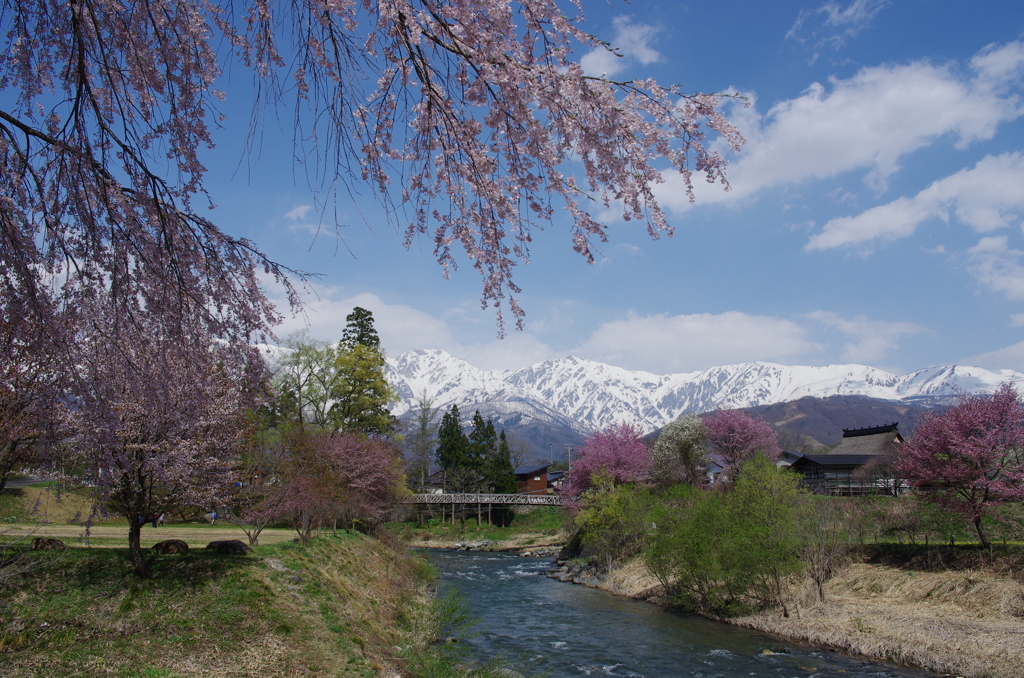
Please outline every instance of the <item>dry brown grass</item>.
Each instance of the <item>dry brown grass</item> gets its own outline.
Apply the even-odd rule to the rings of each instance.
[[[509,551],[525,549],[532,547],[546,547],[563,545],[569,540],[569,535],[563,532],[553,535],[549,535],[537,533],[527,533],[519,534],[509,539],[495,540],[487,549],[498,551]],[[469,532],[459,539],[442,538],[426,533],[418,533],[405,542],[406,546],[413,548],[452,548],[457,543],[473,542],[482,539]]]
[[[765,632],[787,639],[803,641],[869,657],[879,658],[967,678],[1018,678],[1024,674],[1024,589],[1019,572],[995,572],[970,569],[934,572],[904,570],[873,564],[857,563],[846,566],[826,586],[826,603],[817,602],[815,586],[809,581],[794,582],[790,594],[791,617],[786,618],[779,609],[724,621]],[[602,581],[598,587],[614,593],[662,604],[666,602],[656,579],[638,557],[622,565]]]
[[[855,653],[968,677],[1020,677],[1024,659],[1024,586],[1008,577],[977,571],[925,572],[906,571],[858,562],[848,566],[826,585],[826,603],[815,602],[812,588],[805,585],[796,589],[797,613],[786,619],[778,610],[730,620],[730,622],[786,637],[823,645]]]
[[[26,487],[15,489],[4,490],[8,494],[13,495],[15,499],[11,504],[11,512],[23,520],[42,523],[68,524],[75,520],[85,520],[90,514],[93,500],[82,492],[59,492],[50,488]]]
[[[643,599],[649,599],[661,592],[662,587],[659,581],[646,567],[641,558],[635,558],[610,572],[599,587],[614,594]]]

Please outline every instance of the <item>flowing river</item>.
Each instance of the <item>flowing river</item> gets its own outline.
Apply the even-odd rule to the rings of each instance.
[[[554,566],[550,559],[520,558],[509,553],[429,551],[429,557],[440,572],[440,589],[458,589],[469,605],[471,617],[477,621],[467,642],[470,659],[485,661],[502,655],[507,666],[526,675],[565,678],[617,676],[624,678],[725,678],[757,676],[788,678],[867,678],[924,677],[936,674],[846,656],[808,646],[786,643],[752,631],[690,615],[665,610],[653,604],[622,598],[603,591],[551,580],[542,574]],[[767,649],[776,654],[762,654]]]

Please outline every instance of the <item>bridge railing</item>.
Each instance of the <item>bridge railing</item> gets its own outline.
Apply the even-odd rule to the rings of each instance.
[[[481,504],[504,505],[535,505],[560,506],[564,503],[559,495],[500,494],[470,493],[434,493],[432,494],[418,494],[403,498],[400,503],[411,504]]]

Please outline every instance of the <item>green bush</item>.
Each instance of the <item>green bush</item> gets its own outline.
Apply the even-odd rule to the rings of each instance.
[[[733,492],[678,486],[668,489],[658,507],[648,515],[657,527],[647,542],[645,560],[650,568],[682,606],[703,612],[724,615],[740,614],[751,607],[783,603],[784,579],[802,569],[799,557],[800,538],[796,514],[801,500],[797,476],[787,471],[779,471],[767,457],[760,455],[746,462]]]

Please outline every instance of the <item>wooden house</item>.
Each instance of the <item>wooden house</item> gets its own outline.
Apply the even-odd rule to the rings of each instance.
[[[517,493],[522,494],[526,494],[543,495],[548,493],[548,469],[550,465],[545,465],[541,466],[522,466],[516,469],[515,472],[517,483]]]
[[[902,494],[907,488],[897,476],[894,469],[898,454],[898,447],[904,440],[898,430],[898,421],[888,425],[853,429],[843,429],[843,437],[839,445],[825,454],[815,455],[802,455],[791,463],[790,468],[803,474],[805,487],[816,494],[839,496],[857,496],[871,494]]]

